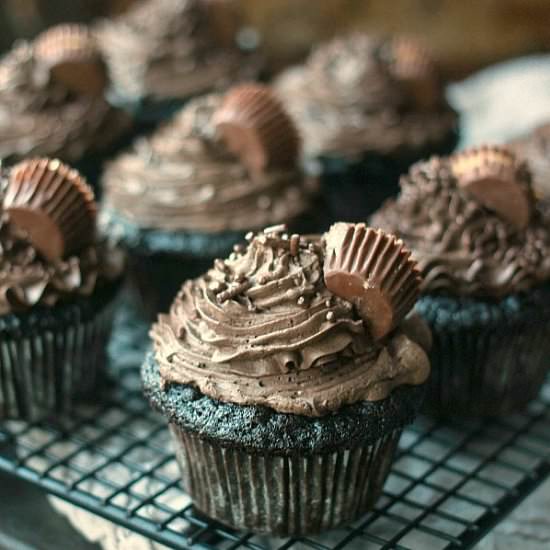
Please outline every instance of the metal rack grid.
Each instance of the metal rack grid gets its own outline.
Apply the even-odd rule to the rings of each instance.
[[[550,474],[550,382],[525,413],[494,421],[462,421],[444,423],[422,417],[403,434],[399,454],[382,495],[374,511],[352,525],[321,536],[295,539],[273,539],[232,531],[205,518],[195,511],[179,483],[179,474],[163,420],[151,411],[141,395],[138,367],[143,352],[140,343],[146,341],[145,328],[134,324],[124,313],[115,334],[111,381],[97,405],[82,405],[72,417],[61,424],[8,421],[0,424],[0,468],[40,486],[49,493],[171,548],[280,550],[293,549],[339,550],[344,549],[465,549],[474,545]]]

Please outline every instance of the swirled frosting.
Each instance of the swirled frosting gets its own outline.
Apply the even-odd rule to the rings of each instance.
[[[63,84],[50,79],[47,68],[41,65],[34,55],[32,43],[18,43],[0,62],[0,158],[18,160],[27,156],[44,156],[57,157],[69,161],[77,161],[86,153],[108,147],[128,129],[130,122],[126,115],[110,106],[103,98],[95,95],[73,94]]]
[[[371,218],[371,225],[396,234],[403,239],[412,251],[423,276],[423,291],[429,293],[442,293],[461,296],[473,296],[499,298],[512,293],[526,290],[550,278],[550,235],[549,226],[530,193],[531,215],[527,228],[519,228],[484,206],[460,187],[451,169],[449,158],[434,158],[429,161],[418,163],[401,180],[401,194],[395,199],[390,200]],[[530,174],[524,164],[518,164],[516,178],[527,191],[530,187]]]
[[[50,261],[40,254],[26,237],[25,233],[19,230],[10,220],[9,214],[3,210],[3,197],[0,193],[0,315],[16,312],[23,312],[35,306],[52,306],[78,297],[91,295],[95,289],[121,276],[123,265],[123,259],[120,252],[104,243],[97,242],[60,260]],[[6,174],[0,174],[0,180],[3,188]]]
[[[121,155],[107,166],[104,176],[105,203],[129,220],[143,227],[171,230],[186,230],[215,233],[230,230],[240,231],[288,221],[304,213],[309,206],[314,184],[305,180],[299,169],[269,170],[253,178],[236,157],[231,155],[217,136],[211,118],[223,99],[221,95],[212,94],[192,100],[168,123],[149,138],[138,139],[130,151]]]
[[[392,62],[389,52],[393,41],[357,33],[318,46],[304,65],[288,69],[275,80],[274,87],[295,119],[304,138],[304,147],[307,154],[336,154],[350,157],[371,151],[387,154],[405,153],[443,142],[454,130],[457,118],[445,101],[443,89],[434,66],[423,58],[417,70],[425,71],[425,90],[418,92],[428,100],[427,105],[420,105],[407,86],[392,72]]]
[[[373,341],[351,303],[332,294],[325,286],[323,276],[324,245],[319,237],[289,236],[267,231],[251,237],[248,247],[238,247],[228,260],[216,260],[212,269],[202,277],[185,283],[167,315],[160,316],[151,333],[163,383],[191,384],[210,397],[228,402],[269,406],[278,412],[318,416],[334,411],[344,405],[363,400],[380,400],[389,395],[394,387],[404,384],[422,384],[429,374],[429,363],[424,349],[399,327],[383,340]]]
[[[102,22],[97,29],[98,40],[107,60],[112,80],[119,95],[131,99],[138,99],[146,97],[161,98],[185,98],[208,91],[224,87],[237,80],[254,78],[258,71],[258,61],[232,47],[221,43],[210,23],[206,7],[207,2],[200,0],[142,0],[128,12],[115,19]]]
[[[509,144],[519,157],[526,160],[533,176],[533,185],[536,192],[542,197],[546,199],[550,198],[550,122],[537,128],[529,134],[513,141]]]

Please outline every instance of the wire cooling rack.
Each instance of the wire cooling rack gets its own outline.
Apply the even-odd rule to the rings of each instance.
[[[293,549],[338,550],[392,549],[398,550],[471,548],[550,474],[550,382],[525,413],[490,422],[470,421],[444,423],[422,417],[403,434],[397,459],[375,510],[354,524],[317,537],[273,539],[230,530],[205,518],[195,511],[188,497],[180,487],[178,470],[163,420],[151,411],[141,395],[138,369],[147,331],[123,311],[112,344],[113,365],[110,374],[111,382],[96,405],[82,405],[71,418],[61,424],[8,421],[0,424],[0,469],[10,472],[77,506],[174,549],[277,550]]]

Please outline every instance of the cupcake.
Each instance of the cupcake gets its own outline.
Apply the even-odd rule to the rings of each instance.
[[[291,120],[266,87],[259,85],[241,85],[224,95],[212,94],[193,99],[171,120],[150,137],[138,139],[130,150],[117,158],[106,167],[103,180],[105,192],[104,217],[106,232],[115,235],[129,252],[130,275],[146,309],[153,319],[159,311],[166,311],[180,286],[182,279],[195,277],[207,269],[215,258],[227,255],[249,230],[289,222],[309,230],[315,213],[305,218],[314,203],[315,183],[304,177],[297,164],[299,140]]]
[[[422,296],[416,308],[430,325],[434,336],[431,361],[433,372],[429,386],[429,406],[437,413],[447,415],[496,416],[519,410],[537,395],[547,372],[550,353],[550,232],[547,215],[543,213],[532,192],[531,175],[527,167],[508,148],[485,146],[462,152],[448,158],[436,158],[416,164],[401,180],[401,193],[397,199],[388,201],[371,219],[372,225],[395,233],[410,247],[423,275]]]
[[[224,89],[234,81],[255,79],[259,72],[259,62],[257,57],[238,48],[235,39],[237,24],[227,1],[213,0],[142,0],[125,13],[114,19],[102,21],[97,27],[97,34],[108,64],[114,87],[114,100],[131,111],[142,127],[152,126],[174,114],[189,98],[209,92]]]
[[[57,157],[74,164],[88,176],[96,177],[101,157],[110,152],[128,132],[131,122],[126,114],[112,107],[104,98],[107,82],[106,70],[95,41],[85,26],[73,24],[63,24],[45,31],[32,42],[17,42],[9,53],[0,59],[0,157],[6,161],[17,161],[32,155]]]
[[[352,522],[371,508],[379,496],[393,459],[402,428],[413,419],[422,401],[423,385],[430,371],[426,350],[431,336],[420,318],[404,319],[417,297],[420,278],[408,251],[394,237],[361,225],[339,223],[325,237],[293,235],[288,237],[279,230],[268,229],[248,237],[248,244],[225,261],[218,261],[206,274],[183,284],[168,313],[160,316],[152,328],[153,351],[146,357],[142,371],[144,390],[153,407],[160,411],[168,420],[185,486],[198,510],[229,527],[282,536],[314,533]]]
[[[536,194],[546,205],[550,205],[550,122],[536,128],[529,134],[521,137],[509,143],[509,146],[518,157],[526,160],[533,177],[533,188]]]
[[[0,242],[0,418],[36,419],[44,415],[55,415],[69,411],[76,400],[90,395],[96,387],[104,360],[104,351],[111,327],[112,307],[121,275],[121,258],[117,251],[98,241],[95,235],[96,207],[91,189],[77,172],[59,161],[43,158],[24,161],[1,173]]]
[[[365,34],[355,33],[316,47],[304,65],[288,69],[275,80],[274,87],[295,119],[304,140],[304,151],[308,166],[322,175],[323,192],[327,195],[333,219],[360,220],[380,206],[382,200],[397,193],[399,175],[407,170],[410,164],[433,153],[450,153],[457,141],[457,116],[445,100],[444,89],[435,64],[426,51],[410,39],[399,37],[385,39]]]

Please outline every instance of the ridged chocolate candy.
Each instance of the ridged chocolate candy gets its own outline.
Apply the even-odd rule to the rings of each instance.
[[[269,169],[284,169],[293,167],[297,163],[300,147],[300,137],[293,122],[281,104],[265,85],[248,84],[235,87],[229,91],[220,107],[214,116],[214,123],[219,134],[230,151],[240,158],[242,162],[253,175],[258,175]]]
[[[78,172],[57,160],[44,158],[25,161],[13,167],[10,173],[4,200],[4,210],[8,213],[10,222],[24,232],[31,243],[47,259],[54,261],[81,249],[93,241],[95,233],[96,207],[93,192]]]
[[[521,229],[526,227],[529,221],[531,212],[531,203],[527,185],[518,180],[518,166],[515,155],[509,148],[494,146],[481,146],[458,153],[452,156],[450,160],[452,170],[460,187],[466,192],[472,196],[482,205],[495,212],[505,220]]]
[[[39,35],[36,39],[34,45],[36,59],[47,67],[53,79],[63,84],[70,90],[78,94],[102,95],[107,85],[107,72],[93,36],[86,26],[75,24],[62,24],[51,28]]]
[[[411,252],[394,236],[361,224],[336,223],[332,226],[325,237],[326,251],[324,269],[324,278],[326,286],[332,293],[354,304],[374,339],[379,340],[396,327],[412,308],[419,294],[420,275],[415,262],[410,258]]]

